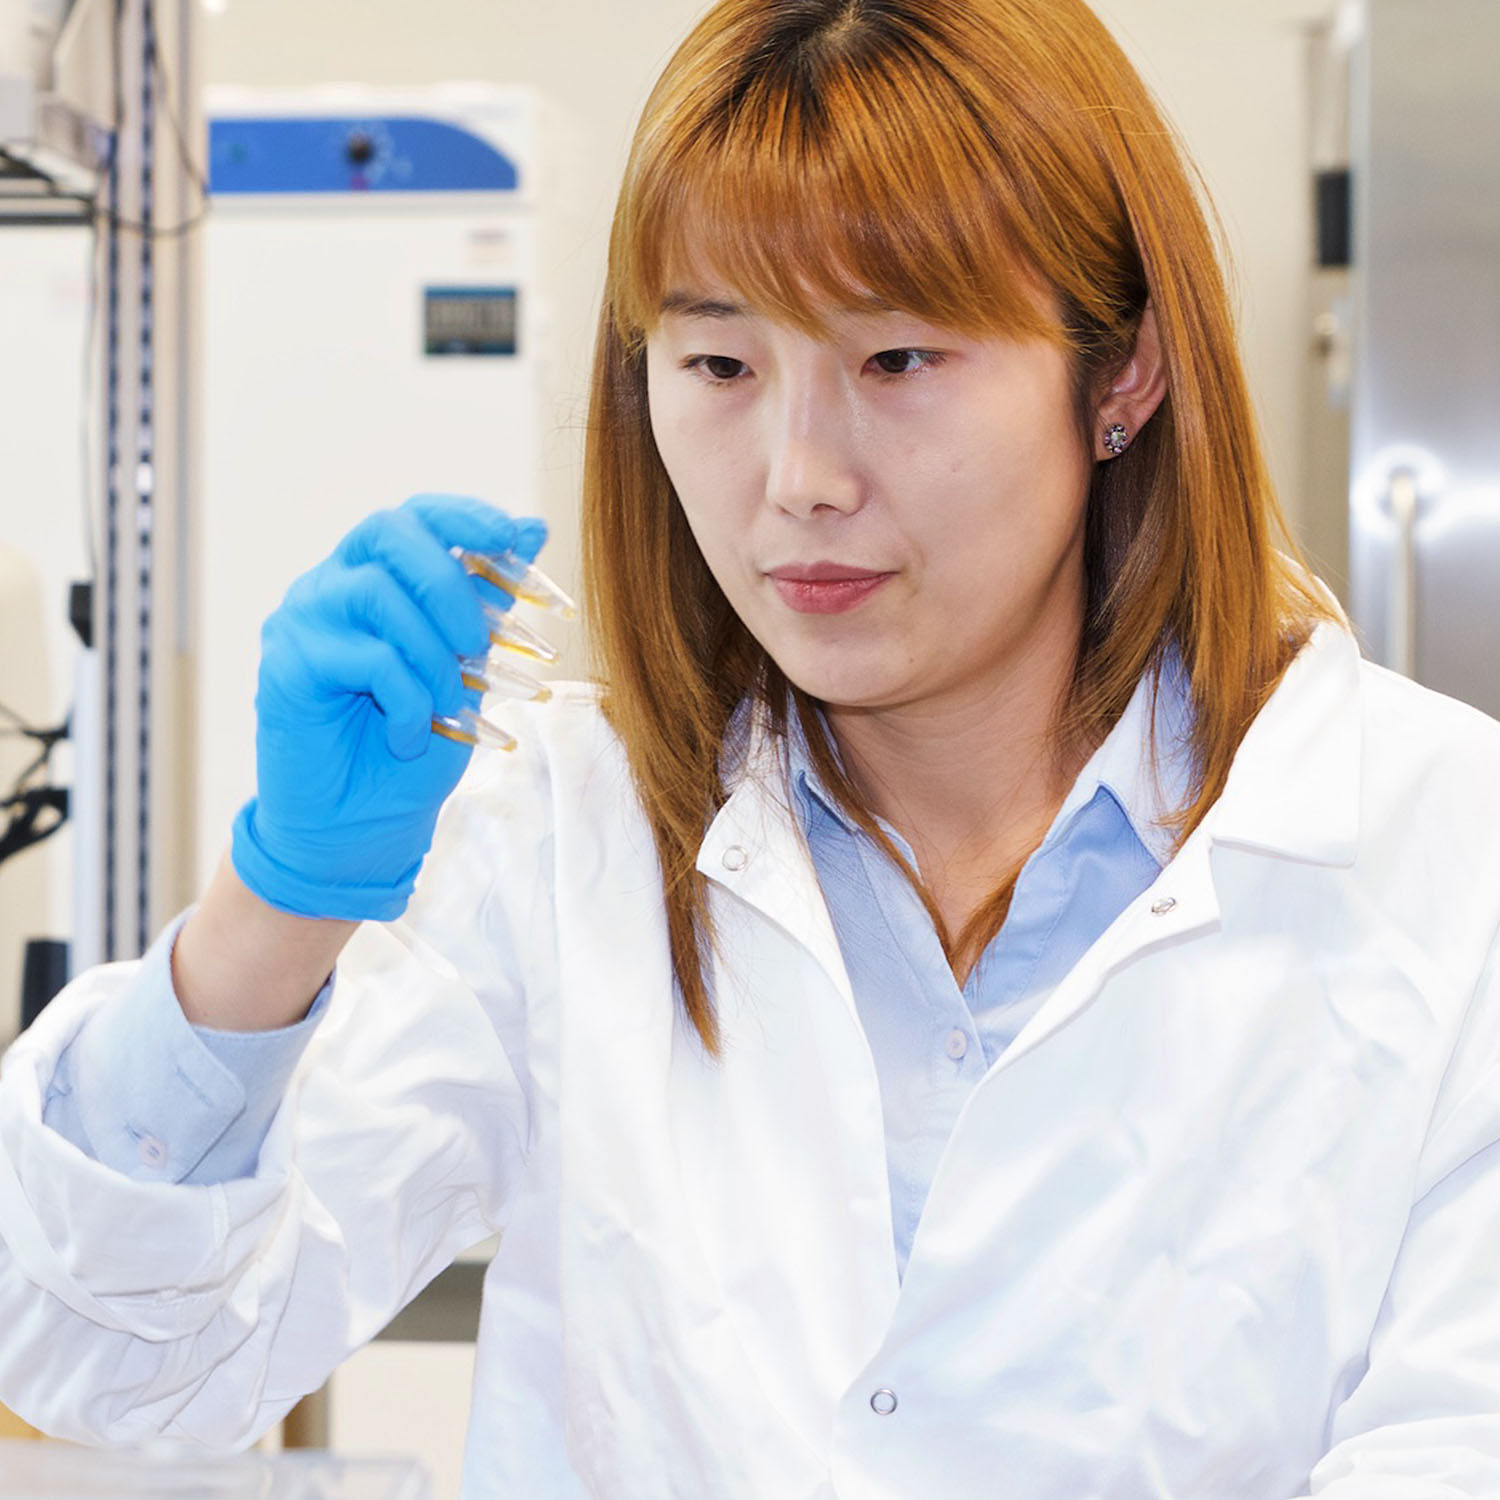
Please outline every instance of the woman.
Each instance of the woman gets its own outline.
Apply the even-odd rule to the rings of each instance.
[[[246,1444],[381,1325],[465,1243],[504,1229],[486,1286],[464,1494],[476,1497],[1373,1497],[1493,1494],[1500,1485],[1500,1066],[1495,725],[1362,663],[1335,609],[1287,552],[1254,429],[1211,242],[1170,134],[1116,45],[1077,0],[724,0],[683,44],[646,107],[618,205],[599,340],[584,501],[591,618],[604,685],[505,713],[520,752],[466,760],[427,726],[464,703],[454,658],[483,646],[481,603],[448,548],[537,550],[541,533],[467,503],[426,498],[363,525],[268,622],[258,706],[258,791],[202,904],[142,961],[82,976],[9,1055],[0,1096],[1,1397],[38,1424],[96,1442],[160,1432]]]

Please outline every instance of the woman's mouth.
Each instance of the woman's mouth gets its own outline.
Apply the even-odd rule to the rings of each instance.
[[[829,563],[790,565],[769,570],[768,574],[783,602],[798,613],[819,614],[837,614],[852,610],[875,592],[894,574]]]

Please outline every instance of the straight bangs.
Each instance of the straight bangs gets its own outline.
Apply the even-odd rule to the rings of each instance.
[[[1066,335],[1028,246],[1037,239],[1011,189],[1011,173],[996,169],[995,146],[960,87],[932,58],[911,50],[851,49],[784,54],[743,78],[722,74],[719,90],[647,108],[662,124],[629,163],[611,247],[611,287],[619,334],[632,347],[654,330],[668,297],[712,285],[764,314],[816,335],[825,333],[830,311],[898,309],[935,324],[1012,339],[1066,342]]]

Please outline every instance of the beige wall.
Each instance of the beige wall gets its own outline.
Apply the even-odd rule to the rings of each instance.
[[[1290,518],[1299,530],[1311,526],[1310,508],[1319,502],[1305,495],[1304,408],[1307,397],[1306,357],[1311,332],[1307,304],[1312,249],[1312,207],[1307,167],[1303,34],[1308,23],[1333,11],[1332,0],[1095,0],[1094,8],[1111,27],[1171,115],[1199,165],[1224,224],[1229,255],[1236,271],[1242,346],[1275,478]]]

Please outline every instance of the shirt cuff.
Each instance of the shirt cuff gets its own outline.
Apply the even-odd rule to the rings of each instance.
[[[173,944],[191,909],[167,927],[143,959],[130,990],[92,1016],[62,1055],[47,1094],[43,1120],[99,1162],[137,1180],[175,1183],[224,1181],[251,1173],[291,1074],[326,1007],[333,981],[327,982],[307,1016],[293,1026],[266,1032],[230,1033],[190,1025],[173,990],[170,961]]]

